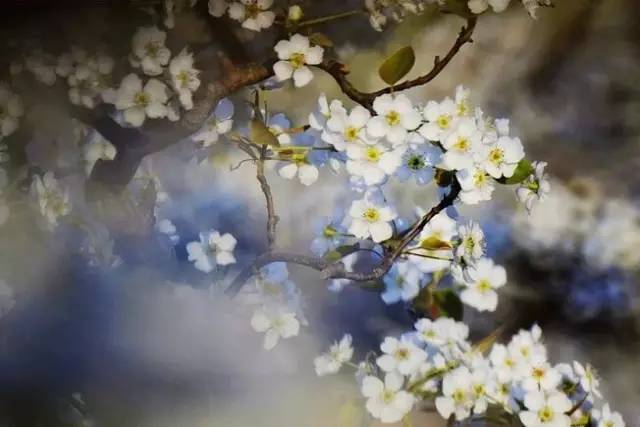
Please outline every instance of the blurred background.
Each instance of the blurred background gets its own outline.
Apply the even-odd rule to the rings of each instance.
[[[181,240],[174,244],[161,233],[137,234],[123,228],[103,238],[118,260],[116,268],[105,269],[88,262],[83,235],[71,226],[51,234],[39,230],[26,210],[15,209],[0,230],[0,278],[13,290],[10,296],[0,289],[0,426],[339,426],[356,411],[348,403],[359,395],[351,374],[318,380],[313,370],[312,359],[345,332],[352,333],[359,357],[377,346],[381,337],[410,328],[413,320],[402,305],[386,306],[377,294],[347,287],[342,293],[331,293],[316,272],[291,266],[291,278],[300,287],[307,324],[298,337],[282,342],[271,352],[263,351],[261,337],[249,327],[250,312],[219,294],[228,278],[202,274],[186,261],[185,244],[196,239],[198,232],[213,228],[236,235],[239,266],[264,249],[264,201],[251,166],[228,170],[242,158],[220,146],[203,154],[188,139],[146,159],[141,173],[154,178],[157,189],[167,196],[156,206],[156,215],[173,220]],[[537,321],[543,329],[553,362],[576,360],[592,363],[602,378],[604,397],[624,415],[628,426],[640,426],[640,174],[640,24],[640,6],[636,0],[556,0],[556,7],[542,10],[534,21],[515,0],[506,13],[481,15],[473,40],[431,84],[408,92],[415,102],[450,97],[459,83],[470,89],[473,103],[493,117],[509,117],[513,133],[522,138],[528,158],[547,161],[553,179],[551,197],[529,216],[518,206],[511,188],[498,188],[493,200],[475,209],[461,208],[460,215],[480,221],[487,237],[489,253],[507,269],[509,279],[495,314],[464,313],[474,337],[482,337],[504,324],[503,339]],[[135,28],[149,16],[125,2],[87,3],[8,2],[0,17],[4,68],[23,42],[61,46],[76,42],[104,43],[129,39]],[[464,21],[429,10],[377,34],[361,17],[321,28],[335,42],[337,56],[351,68],[350,80],[361,90],[377,89],[384,85],[374,71],[384,58],[402,46],[412,45],[418,58],[410,78],[431,67],[433,57],[447,51]],[[308,251],[317,218],[328,215],[352,198],[344,174],[336,176],[324,168],[320,180],[309,189],[269,171],[279,216],[279,245],[301,252]],[[331,78],[316,69],[314,83],[300,90],[276,89],[266,96],[270,111],[284,111],[294,125],[304,124],[321,91],[348,103]],[[44,106],[28,119],[42,126],[27,142],[35,162],[49,165],[52,157],[40,154],[43,145],[78,149],[80,136],[57,118],[66,116],[64,108]],[[436,192],[409,184],[393,184],[386,194],[407,215],[415,205],[428,208],[437,202]],[[207,43],[225,43],[194,13],[183,14],[169,38]],[[310,16],[356,8],[359,1],[306,2]],[[258,57],[272,41],[242,33]],[[437,416],[415,414],[414,425],[443,425]],[[73,187],[82,187],[82,178],[71,175],[64,180]],[[237,96],[232,98],[239,111],[243,99]]]

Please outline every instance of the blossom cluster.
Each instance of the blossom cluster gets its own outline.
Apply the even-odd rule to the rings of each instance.
[[[193,93],[200,87],[199,71],[194,68],[194,56],[185,48],[177,55],[171,58],[171,52],[166,46],[166,33],[156,27],[140,27],[133,37],[130,64],[135,68],[139,68],[143,74],[143,78],[134,72],[125,76],[116,90],[105,91],[103,97],[105,101],[114,104],[115,108],[122,113],[123,120],[128,124],[135,127],[141,126],[147,117],[152,119],[167,118],[172,121],[180,119],[180,107],[189,110],[193,108]]]
[[[208,6],[210,14],[215,17],[222,17],[226,13],[232,19],[241,23],[242,27],[248,30],[259,32],[272,26],[276,16],[274,12],[270,10],[273,5],[273,0],[241,0],[237,1],[217,0],[209,0]]]
[[[482,343],[474,347],[468,340],[469,330],[465,324],[446,317],[441,317],[434,320],[424,318],[417,321],[414,330],[398,338],[386,337],[380,346],[381,353],[373,359],[367,359],[359,364],[357,375],[368,412],[384,423],[399,422],[422,400],[433,399],[438,412],[444,419],[467,420],[482,420],[490,408],[500,408],[507,419],[516,418],[526,427],[588,425],[624,427],[625,423],[619,414],[611,410],[607,402],[595,409],[594,401],[601,398],[598,375],[590,365],[583,366],[580,362],[553,364],[549,361],[547,349],[543,343],[541,329],[536,325],[513,336],[508,344],[493,343],[490,348],[484,348]],[[328,353],[318,357],[315,362],[317,375],[337,373],[343,365],[349,364],[353,353],[350,336],[346,336],[340,342],[333,345]]]

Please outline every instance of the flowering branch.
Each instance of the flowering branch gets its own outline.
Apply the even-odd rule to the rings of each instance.
[[[424,85],[434,79],[440,74],[459,51],[464,44],[472,42],[472,37],[477,21],[477,17],[473,16],[466,19],[466,26],[462,27],[454,43],[442,60],[439,56],[435,56],[433,68],[427,73],[412,80],[384,88],[374,92],[363,92],[354,87],[347,78],[349,72],[346,66],[339,62],[330,60],[317,66],[332,76],[346,95],[354,101],[362,105],[371,111],[374,99],[378,96],[408,89],[418,86]]]
[[[442,211],[453,204],[460,191],[460,187],[457,180],[453,180],[450,192],[435,206],[417,221],[405,232],[400,235],[401,240],[395,245],[395,249],[387,252],[377,266],[373,268],[368,272],[360,272],[348,271],[343,262],[329,262],[325,258],[300,255],[283,252],[267,252],[257,257],[255,261],[239,273],[225,292],[232,297],[236,295],[250,278],[258,272],[260,268],[275,262],[286,262],[306,266],[321,272],[323,279],[346,279],[358,282],[366,282],[382,278],[389,270],[397,258],[401,256],[404,250],[431,220]]]

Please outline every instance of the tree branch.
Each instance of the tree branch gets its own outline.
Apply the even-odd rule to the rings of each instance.
[[[260,156],[257,161],[256,174],[257,180],[259,181],[261,188],[266,200],[267,212],[267,237],[269,250],[272,248],[275,242],[277,221],[278,222],[280,218],[276,215],[272,193],[264,172],[264,164],[267,151],[267,147],[265,144],[260,151]]]
[[[406,247],[437,214],[453,204],[460,191],[460,186],[455,179],[448,194],[435,206],[427,213],[412,225],[406,232],[401,235],[402,239],[394,249],[386,253],[378,265],[367,272],[360,272],[348,271],[342,261],[330,262],[323,258],[280,252],[267,252],[257,257],[255,261],[240,272],[225,291],[226,294],[232,297],[238,294],[246,282],[264,266],[276,262],[286,262],[305,266],[319,271],[324,279],[345,279],[357,282],[365,282],[382,278],[389,270],[397,258],[401,256]]]
[[[454,43],[442,60],[439,56],[435,56],[433,68],[427,73],[415,79],[406,81],[402,83],[387,87],[374,92],[363,92],[354,87],[347,78],[349,72],[345,65],[336,61],[331,60],[317,66],[322,69],[332,76],[346,95],[354,101],[371,110],[374,99],[381,95],[404,90],[423,85],[433,80],[439,75],[455,56],[464,44],[472,41],[472,37],[477,21],[477,17],[468,17],[466,26],[462,27]]]

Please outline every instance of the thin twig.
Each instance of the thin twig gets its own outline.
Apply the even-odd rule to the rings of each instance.
[[[274,204],[272,192],[264,173],[264,165],[268,147],[264,145],[260,151],[260,156],[257,161],[256,176],[266,200],[268,218],[267,219],[267,235],[269,251],[275,243],[276,229],[279,218],[276,214]]]

